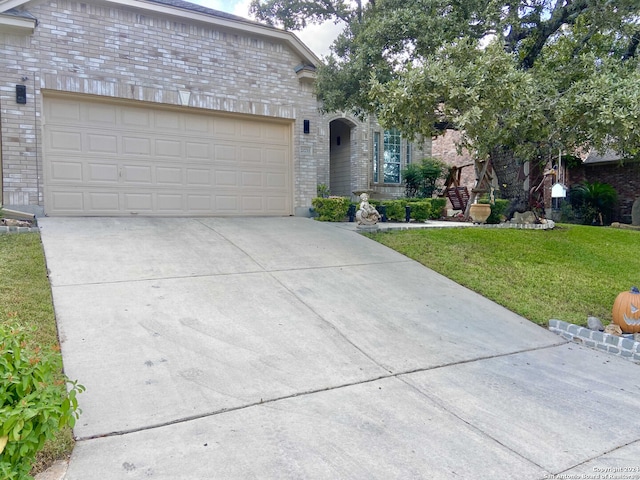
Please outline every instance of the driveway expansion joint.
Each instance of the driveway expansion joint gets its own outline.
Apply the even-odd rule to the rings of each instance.
[[[507,357],[529,352],[560,347],[566,343],[532,348],[493,355],[428,367],[381,375],[364,380],[299,392],[288,395],[266,399],[241,405],[195,415],[133,429],[128,429],[74,438],[79,442],[126,435],[194,421],[219,415],[243,410],[295,398],[367,384],[383,380],[395,378],[417,391],[417,389],[400,377],[464,364],[484,361],[495,358]],[[388,371],[384,366],[379,367]],[[450,413],[444,406],[439,405]]]

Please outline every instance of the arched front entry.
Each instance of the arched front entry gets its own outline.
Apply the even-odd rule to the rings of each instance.
[[[351,159],[352,153],[351,139],[352,135],[351,131],[353,126],[348,120],[342,119],[337,119],[330,122],[330,183],[329,187],[332,195],[350,197],[352,194],[352,163]]]

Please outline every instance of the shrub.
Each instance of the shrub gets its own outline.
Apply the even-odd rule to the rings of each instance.
[[[424,221],[428,219],[430,214],[431,209],[431,205],[429,200],[425,200],[421,201],[408,202],[411,209],[411,219],[418,221]]]
[[[438,219],[444,216],[446,205],[446,198],[433,198],[430,200],[431,204],[431,209],[429,217],[431,219]]]
[[[333,197],[325,198],[317,197],[312,200],[312,205],[318,215],[316,219],[320,221],[339,222],[344,220],[348,213],[350,201],[347,197]]]
[[[30,347],[27,340],[29,336],[25,328],[17,326],[0,324],[0,426],[0,447],[6,441],[4,448],[0,453],[0,478],[8,480],[20,480],[32,478],[29,474],[36,455],[43,447],[46,440],[53,438],[57,431],[67,425],[73,427],[80,413],[76,396],[84,391],[84,387],[59,374],[62,368],[60,353],[53,351],[45,351],[37,347]],[[68,383],[71,387],[68,391],[64,388]]]
[[[506,199],[495,199],[493,204],[491,204],[491,213],[485,222],[488,224],[499,224],[503,221],[504,213],[509,205],[510,201]],[[479,203],[490,203],[489,200],[483,200]]]
[[[436,183],[443,178],[447,170],[446,164],[440,160],[432,157],[426,157],[419,163],[413,163],[408,165],[402,172],[402,176],[405,187],[405,195],[409,198],[431,198],[436,188]]]
[[[405,208],[407,204],[407,200],[394,200],[390,201],[385,201],[381,203],[386,207],[386,216],[388,220],[400,222],[405,220],[406,213]]]
[[[614,208],[617,202],[617,192],[611,185],[597,181],[592,183],[586,182],[573,187],[570,192],[571,203],[578,216],[581,216],[584,224],[598,224],[602,225],[610,223],[612,218]]]

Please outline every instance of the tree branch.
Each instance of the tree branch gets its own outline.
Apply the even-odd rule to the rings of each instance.
[[[635,57],[640,43],[640,30],[635,32],[630,41],[627,49],[625,53],[622,58],[623,62],[629,60]]]
[[[521,65],[524,69],[528,69],[532,67],[535,61],[541,52],[548,39],[560,29],[563,24],[573,24],[579,15],[589,8],[588,0],[569,0],[563,6],[563,0],[557,0],[549,20],[542,22],[536,27],[530,28],[526,38],[530,35],[535,36],[534,41],[527,53],[522,60]]]

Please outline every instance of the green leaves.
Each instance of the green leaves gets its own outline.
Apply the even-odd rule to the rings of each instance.
[[[67,425],[72,427],[80,414],[76,395],[84,391],[84,387],[61,376],[61,358],[59,352],[53,350],[45,351],[28,345],[29,331],[25,328],[0,324],[0,397],[0,437],[8,436],[8,442],[0,456],[0,477],[8,479],[26,479],[31,478],[28,474],[36,454],[43,446],[46,440],[52,438],[57,430]],[[68,383],[69,387],[68,393],[65,387]]]

